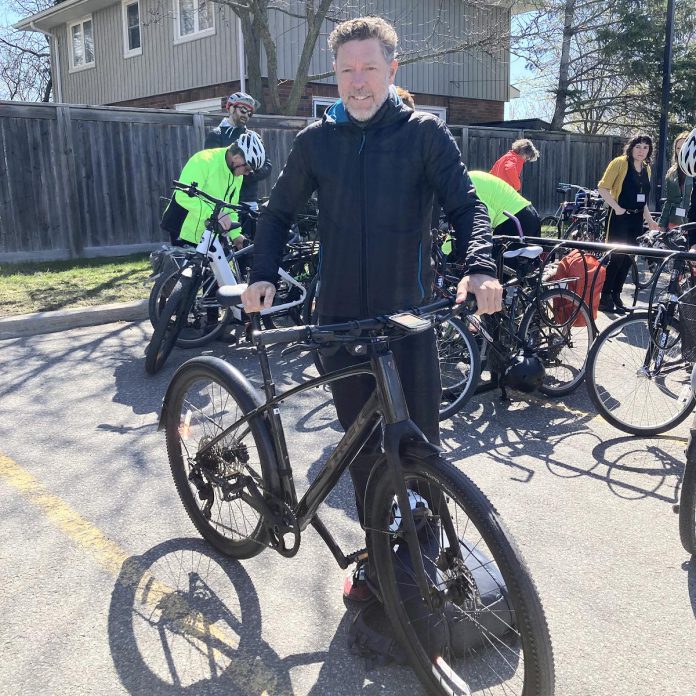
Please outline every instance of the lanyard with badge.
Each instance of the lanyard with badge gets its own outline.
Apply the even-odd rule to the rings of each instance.
[[[643,173],[645,170],[641,167],[641,172],[637,173],[639,192],[636,197],[637,203],[646,203],[646,195],[643,191]]]

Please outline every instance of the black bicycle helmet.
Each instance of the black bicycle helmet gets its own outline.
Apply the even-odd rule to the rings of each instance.
[[[504,373],[504,384],[513,389],[527,393],[531,393],[538,389],[543,382],[545,375],[545,368],[540,358],[536,354],[520,351],[507,368]]]

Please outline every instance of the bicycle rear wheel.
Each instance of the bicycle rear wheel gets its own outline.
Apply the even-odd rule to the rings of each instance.
[[[598,336],[589,353],[586,372],[588,393],[599,413],[610,423],[619,429],[637,435],[654,435],[667,431],[682,422],[692,410],[696,401],[690,387],[690,366],[683,359],[681,353],[681,335],[679,322],[672,318],[664,329],[648,326],[648,312],[640,311],[618,320],[606,327]]]
[[[553,653],[545,617],[533,580],[493,506],[471,480],[436,454],[424,460],[404,456],[402,463],[433,607],[429,610],[416,585],[390,470],[386,467],[375,468],[368,493],[370,552],[387,614],[417,676],[430,694],[513,694],[525,696],[550,696],[554,691]]]
[[[167,449],[171,470],[179,496],[192,522],[201,535],[222,553],[235,558],[249,558],[256,555],[266,547],[268,538],[260,512],[249,503],[249,480],[261,491],[272,492],[271,476],[277,468],[271,436],[262,417],[254,418],[227,433],[224,439],[202,455],[198,453],[214,437],[261,404],[253,388],[237,370],[218,358],[202,357],[187,361],[175,375],[168,389],[163,408],[165,423]]]
[[[436,326],[436,334],[442,391],[439,416],[440,420],[449,418],[461,409],[474,392],[479,380],[481,368],[481,361],[478,348],[473,337],[462,320],[457,318],[452,318]]]
[[[154,374],[159,371],[166,361],[174,346],[185,320],[192,297],[194,279],[187,276],[181,276],[171,293],[167,301],[145,352],[145,369],[148,374]]]
[[[539,391],[549,396],[564,396],[576,389],[584,378],[586,361],[594,336],[594,331],[588,307],[577,294],[568,290],[559,288],[544,291],[535,303],[527,309],[520,324],[519,332],[521,337],[530,344],[544,364],[546,374]]]

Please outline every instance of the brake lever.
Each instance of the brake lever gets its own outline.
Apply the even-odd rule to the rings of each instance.
[[[305,343],[295,343],[281,350],[281,357],[294,353],[303,352],[307,352],[317,350],[317,346],[311,344]]]

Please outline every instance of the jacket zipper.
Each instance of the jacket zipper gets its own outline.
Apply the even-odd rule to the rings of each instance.
[[[360,146],[358,152],[360,159],[360,184],[361,206],[361,240],[362,246],[361,283],[361,317],[366,318],[370,316],[369,312],[368,295],[368,261],[367,238],[366,208],[365,191],[365,174],[366,160],[363,153],[366,137],[365,131],[363,128]]]

